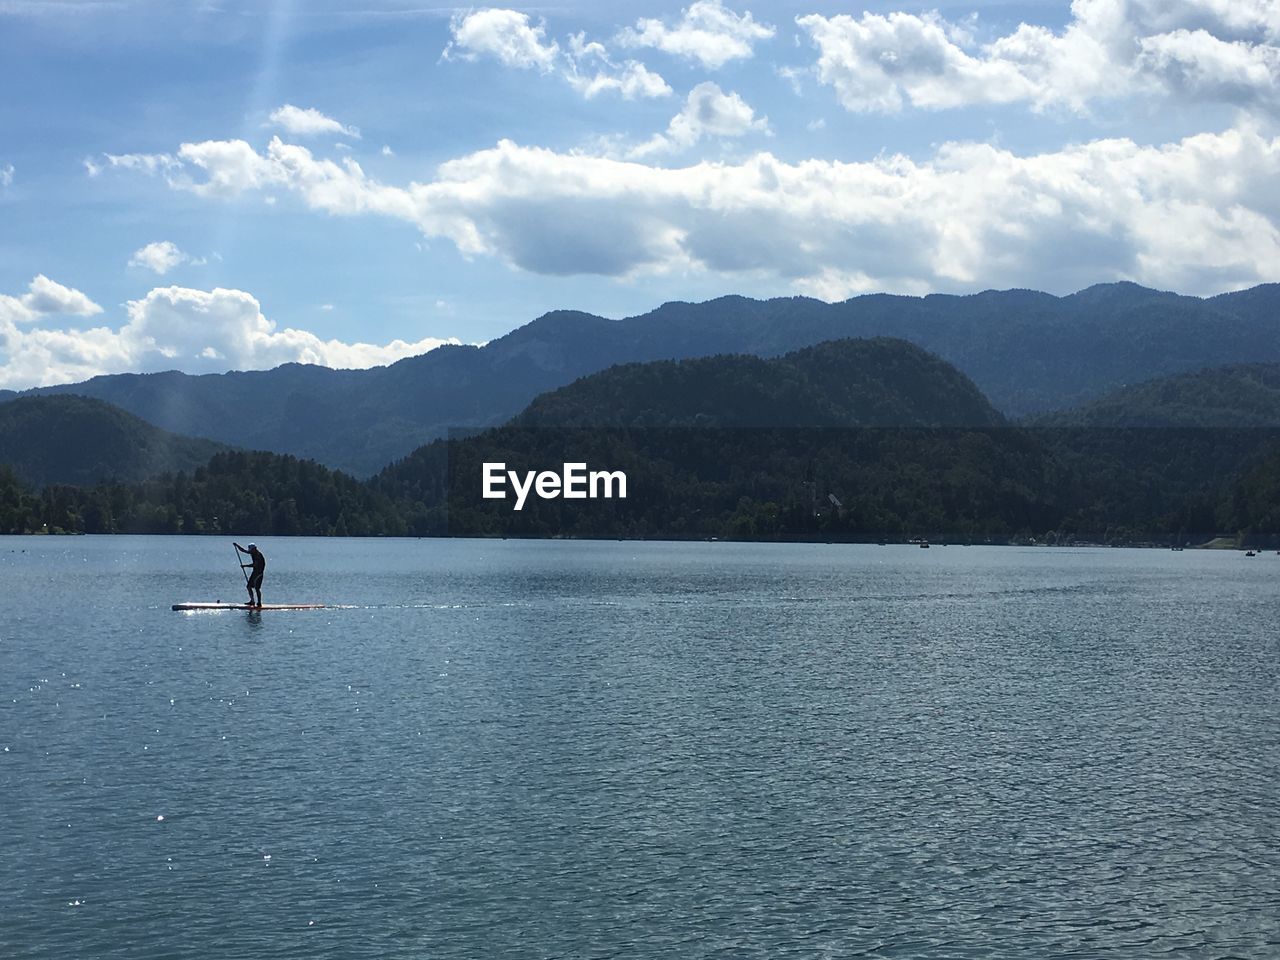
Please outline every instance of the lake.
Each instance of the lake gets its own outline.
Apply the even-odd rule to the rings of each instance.
[[[171,602],[244,597],[230,542],[211,538],[0,538],[0,956],[7,958],[353,958],[1276,957],[1280,949],[1280,556],[1205,551],[683,543],[275,539],[266,542],[265,600],[348,604],[319,611],[172,613]]]

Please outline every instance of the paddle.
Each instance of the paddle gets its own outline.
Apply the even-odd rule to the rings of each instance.
[[[246,589],[249,589],[249,578],[246,570],[240,559],[242,552],[238,545],[233,543],[233,547],[235,548],[237,559],[237,563],[241,570],[246,584]],[[252,594],[250,594],[250,600],[252,600]]]

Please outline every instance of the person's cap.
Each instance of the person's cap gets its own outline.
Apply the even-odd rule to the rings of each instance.
[[[246,546],[248,551],[253,551],[257,549],[256,544],[254,543],[250,543]]]

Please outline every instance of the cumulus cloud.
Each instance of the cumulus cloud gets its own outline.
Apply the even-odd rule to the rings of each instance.
[[[1225,36],[1243,37],[1258,33],[1273,40],[1280,36],[1280,7],[1272,0],[1074,0],[1072,8],[1076,18],[1083,22],[1102,26],[1120,35],[1149,35],[1181,29],[1204,29]]]
[[[527,15],[514,10],[491,8],[454,15],[451,22],[452,42],[445,48],[444,57],[458,56],[463,59],[474,60],[481,56],[490,56],[509,67],[534,68],[547,72],[552,70],[559,52],[558,43],[545,41],[545,25],[532,23]]]
[[[12,164],[8,164],[0,168],[0,189],[7,188],[12,185],[14,178],[15,168]]]
[[[147,269],[159,275],[163,275],[179,265],[189,262],[191,258],[170,241],[161,241],[148,244],[133,253],[129,261],[129,265]]]
[[[707,81],[697,85],[688,96],[684,109],[672,119],[665,135],[658,135],[632,152],[632,156],[640,157],[656,153],[686,149],[705,137],[739,137],[751,132],[769,133],[767,117],[756,118],[753,109],[736,93],[724,93],[716,83]]]
[[[0,295],[0,324],[15,324],[19,322],[34,322],[47,315],[91,316],[102,312],[102,308],[81,291],[61,285],[40,273],[30,283],[27,292],[19,296]]]
[[[649,70],[643,64],[630,59],[618,68],[601,69],[589,76],[581,74],[575,65],[568,70],[566,77],[572,87],[588,99],[607,91],[615,91],[628,100],[663,97],[672,94],[671,88],[660,75]]]
[[[413,343],[397,339],[385,344],[324,340],[309,331],[279,327],[262,314],[259,302],[245,291],[220,288],[208,291],[173,286],[151,290],[147,295],[126,305],[127,321],[118,330],[103,326],[86,329],[22,329],[5,318],[5,302],[20,298],[0,298],[0,387],[15,388],[76,381],[104,373],[180,368],[192,372],[210,372],[231,369],[264,369],[290,361],[344,368],[367,368],[425,352],[448,341],[428,337]]]
[[[634,26],[623,30],[618,34],[618,41],[626,46],[655,48],[668,53],[697,61],[705,68],[717,69],[732,60],[749,58],[754,54],[754,43],[774,37],[775,27],[755,21],[750,12],[738,15],[717,0],[697,0],[686,9],[677,23],[669,25],[658,19],[640,18]]]
[[[1137,94],[1160,93],[1182,99],[1222,102],[1274,112],[1280,80],[1280,49],[1274,44],[1280,30],[1280,5],[1270,0],[1073,0],[1071,20],[1061,32],[1025,23],[1009,34],[980,45],[965,25],[948,22],[936,13],[917,14],[807,15],[796,20],[819,53],[813,71],[820,82],[830,86],[845,109],[858,112],[896,112],[908,106],[925,109],[1024,102],[1039,110],[1055,106],[1083,112],[1091,100]]]
[[[533,25],[526,14],[513,10],[492,8],[453,16],[451,23],[452,39],[441,57],[446,60],[456,56],[470,61],[487,55],[509,67],[558,73],[574,89],[588,99],[611,90],[626,99],[651,98],[670,95],[671,89],[662,77],[634,59],[615,64],[605,47],[597,41],[588,41],[582,32],[569,36],[566,49],[554,41],[547,42],[545,24]]]
[[[426,238],[446,238],[467,256],[494,256],[522,270],[551,275],[594,274],[619,277],[683,270],[782,278],[799,290],[830,295],[868,289],[966,289],[975,284],[1071,289],[1111,277],[1194,291],[1219,290],[1274,279],[1274,264],[1280,261],[1280,203],[1272,186],[1280,174],[1280,141],[1244,125],[1159,146],[1143,146],[1126,139],[1101,140],[1025,157],[989,144],[946,143],[927,161],[891,155],[860,163],[816,160],[788,163],[763,153],[738,163],[703,163],[677,168],[522,146],[508,142],[443,163],[428,182],[397,186],[378,182],[348,159],[339,164],[275,139],[261,155],[241,141],[183,145],[177,155],[198,163],[206,181],[174,179],[175,186],[208,196],[261,187],[291,192],[310,208],[330,214],[380,216],[414,224]]]
[[[284,104],[269,115],[269,122],[296,136],[311,136],[327,134],[334,134],[360,140],[360,133],[357,128],[345,125],[313,108],[300,108],[291,104]]]
[[[1159,78],[1166,87],[1192,98],[1247,104],[1252,102],[1274,109],[1280,89],[1280,47],[1224,41],[1202,30],[1191,31],[1180,29],[1168,33],[1141,39],[1138,64],[1143,73]]]
[[[865,13],[858,19],[843,14],[829,18],[814,14],[796,20],[806,30],[820,53],[816,68],[819,80],[833,87],[842,106],[852,111],[896,112],[908,101],[917,107],[936,108],[975,102],[1005,102],[1032,97],[1034,89],[1010,61],[968,56],[948,34],[947,25],[935,14],[920,16],[896,12],[887,16]]]

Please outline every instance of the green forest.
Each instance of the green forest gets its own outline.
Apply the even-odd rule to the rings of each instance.
[[[261,452],[228,452],[215,455],[206,465],[189,472],[165,473],[140,483],[105,482],[90,486],[50,485],[36,491],[21,485],[10,467],[0,465],[0,533],[41,533],[236,534],[249,532],[279,536],[393,536],[407,533],[402,508],[353,478],[314,463],[288,456]]]
[[[21,409],[21,457],[0,469],[0,532],[359,536],[481,536],[783,540],[1198,544],[1222,535],[1252,547],[1280,546],[1280,430],[1269,413],[1275,378],[1265,369],[1234,368],[1119,393],[1077,415],[1020,424],[1008,422],[960,371],[915,346],[893,340],[845,340],[808,348],[772,360],[739,356],[621,365],[543,395],[506,426],[433,441],[366,481],[284,453],[221,450],[194,467],[187,464],[198,447],[108,414],[118,449],[111,477],[90,483],[33,482],[33,465],[46,471],[61,463],[39,449],[39,409]],[[568,461],[627,473],[626,500],[530,500],[523,510],[481,496],[481,464],[500,461],[517,471],[556,469]],[[102,461],[100,410],[44,397],[64,461],[78,448]],[[1219,424],[1238,396],[1242,426],[1200,426],[1211,411]],[[157,462],[168,465],[142,480],[127,474]]]
[[[1229,440],[1129,432],[1109,438],[1017,429],[634,429],[550,431],[510,427],[465,440],[440,441],[367,483],[310,462],[271,453],[220,452],[204,466],[133,483],[105,482],[90,486],[50,485],[38,490],[22,485],[9,467],[0,467],[0,532],[357,536],[457,536],[892,541],[922,538],[955,542],[1150,543],[1194,545],[1218,535],[1239,536],[1241,545],[1280,548],[1280,442],[1275,436],[1241,435]],[[629,493],[627,500],[574,501],[531,499],[518,514],[509,502],[480,499],[480,464],[491,459],[521,470],[576,460],[627,472]],[[1179,446],[1187,454],[1162,461],[1158,470],[1134,467],[1137,456],[1103,458],[1099,446],[1115,446],[1132,455],[1145,446],[1150,453]],[[1219,456],[1239,463],[1235,469],[1217,469]]]

